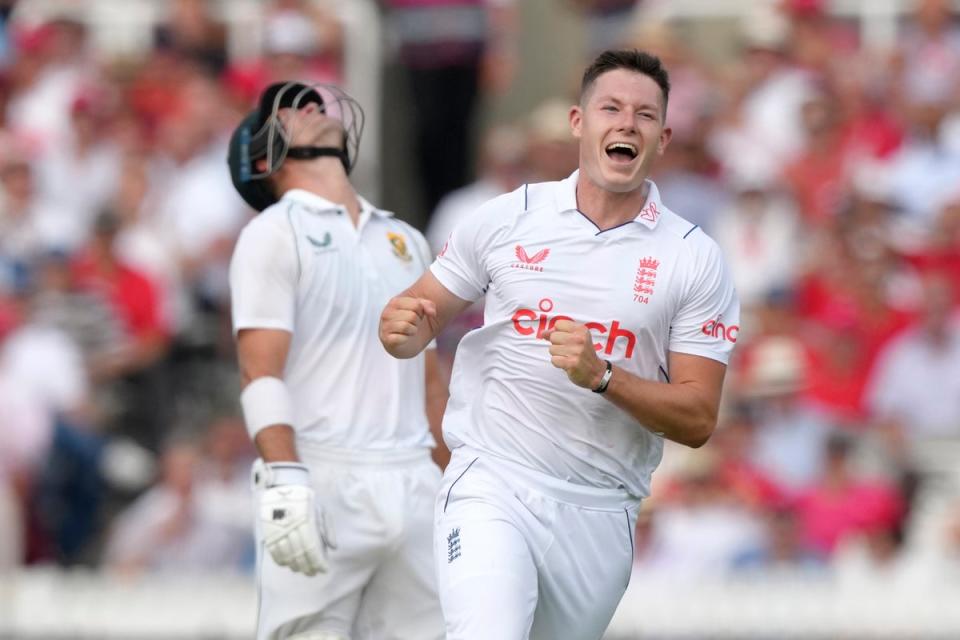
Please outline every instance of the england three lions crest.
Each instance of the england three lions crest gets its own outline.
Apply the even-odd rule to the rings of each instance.
[[[643,304],[649,304],[650,298],[654,293],[657,275],[657,270],[661,262],[650,255],[639,260],[634,282],[633,290],[634,294],[634,301]]]

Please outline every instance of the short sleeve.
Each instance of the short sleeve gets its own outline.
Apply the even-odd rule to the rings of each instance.
[[[294,237],[288,229],[271,224],[262,219],[256,219],[240,233],[231,261],[229,278],[230,283],[233,329],[235,333],[242,329],[256,328],[279,329],[293,332],[294,328],[296,295],[299,267]]]
[[[484,210],[486,206],[481,208],[472,216],[465,219],[454,228],[430,269],[439,282],[452,293],[463,300],[476,301],[482,296],[489,283],[490,278],[485,265],[484,247],[487,246],[490,225]]]
[[[740,309],[739,302],[730,272],[717,245],[711,241],[697,257],[686,281],[686,291],[681,300],[680,307],[673,320],[671,327],[669,351],[701,356],[727,363],[740,331]]]

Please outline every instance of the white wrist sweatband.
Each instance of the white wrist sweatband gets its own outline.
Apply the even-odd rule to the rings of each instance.
[[[295,462],[276,462],[274,463],[265,463],[262,468],[263,478],[263,485],[267,488],[280,485],[298,485],[310,487],[310,478],[308,469],[304,464]]]
[[[285,384],[281,379],[274,377],[259,377],[248,384],[241,394],[240,400],[248,432],[252,441],[258,432],[267,427],[279,424],[293,426],[293,411],[292,400]]]

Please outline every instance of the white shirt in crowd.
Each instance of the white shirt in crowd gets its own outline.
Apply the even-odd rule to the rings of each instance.
[[[430,264],[424,237],[412,227],[363,200],[359,225],[355,228],[344,208],[307,191],[294,189],[247,224],[237,242],[230,268],[234,332],[247,328],[281,329],[294,334],[283,377],[293,397],[297,437],[324,447],[357,450],[381,450],[403,448],[429,448],[434,445],[425,414],[425,374],[423,356],[401,361],[387,354],[377,337],[380,313],[391,297],[413,284]]]
[[[598,355],[642,378],[664,381],[669,378],[668,355],[670,351],[706,357],[726,363],[739,331],[739,306],[732,281],[716,244],[697,227],[665,208],[652,181],[647,202],[633,221],[601,232],[576,206],[577,171],[564,181],[526,185],[489,202],[455,230],[431,269],[443,286],[463,300],[476,300],[486,292],[484,326],[467,334],[458,346],[444,426],[444,438],[451,449],[464,444],[570,482],[601,487],[623,487],[636,497],[648,496],[650,477],[662,455],[663,439],[635,422],[628,414],[597,394],[574,385],[562,370],[552,366],[544,333],[561,317],[584,323],[592,332]]]
[[[911,437],[918,440],[930,438],[960,438],[960,322],[953,322],[945,344],[936,344],[919,329],[908,332],[894,339],[882,352],[876,364],[867,393],[867,404],[876,417],[895,419],[903,423],[904,430]]]

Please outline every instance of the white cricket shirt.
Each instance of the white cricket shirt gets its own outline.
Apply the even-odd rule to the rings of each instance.
[[[294,189],[249,222],[240,235],[229,267],[234,332],[247,328],[281,329],[292,333],[292,341],[283,376],[293,398],[297,437],[330,448],[364,450],[433,447],[425,412],[425,374],[423,356],[402,361],[389,356],[378,339],[379,316],[390,298],[412,284],[427,269],[429,251],[420,232],[362,199],[359,227],[354,227],[345,208],[306,191]]]
[[[486,292],[484,325],[466,335],[457,348],[443,435],[450,448],[465,444],[570,482],[601,487],[623,487],[639,498],[649,494],[650,476],[661,460],[663,441],[609,401],[570,382],[564,371],[550,364],[549,343],[541,334],[561,317],[588,325],[599,356],[645,379],[668,381],[668,351],[692,354],[726,362],[739,333],[739,306],[732,280],[716,243],[697,227],[665,208],[652,181],[647,202],[633,221],[602,232],[576,208],[577,172],[564,181],[528,185],[492,200],[456,228],[430,270],[456,296],[473,301]]]

